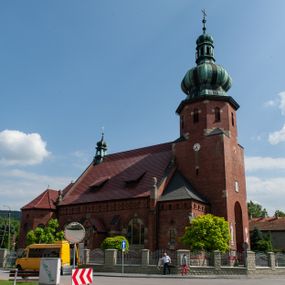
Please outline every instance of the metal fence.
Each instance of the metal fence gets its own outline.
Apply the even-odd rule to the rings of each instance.
[[[190,254],[190,258],[189,265],[192,266],[200,266],[198,267],[205,266],[214,266],[214,257],[212,253],[210,252],[197,251],[195,252],[191,252]]]
[[[278,267],[285,267],[285,253],[276,253],[275,256],[275,266]]]
[[[124,264],[129,265],[134,264],[139,265],[137,264],[141,264],[141,259],[142,261],[141,254],[141,250],[129,250],[129,251],[124,253]],[[117,264],[122,264],[122,251],[118,251],[117,256]]]
[[[201,267],[214,266],[214,252],[194,251],[196,252],[190,251],[188,257],[188,261],[190,266],[195,267]],[[246,267],[246,252],[238,252],[232,251],[225,253],[221,253],[221,267]],[[149,253],[149,265],[162,265],[161,262],[159,263],[165,252],[170,256],[171,260],[171,265],[174,266],[178,265],[177,258],[177,250],[170,250],[160,249]],[[142,250],[133,249],[124,253],[124,264],[129,265],[142,265]],[[93,250],[89,254],[89,262],[92,264],[104,264],[105,260],[105,254],[104,250],[98,248]],[[260,252],[255,252],[255,261],[256,267],[270,267],[270,256],[268,253]],[[279,253],[281,252],[275,254],[275,267],[285,267],[285,253]],[[12,252],[11,255],[7,256],[5,261],[7,267],[12,267],[15,263],[16,256]],[[122,264],[122,253],[119,249],[117,252],[117,264]]]
[[[90,263],[99,264],[104,264],[105,254],[104,250],[103,250],[99,248],[98,248],[96,249],[95,249],[91,251],[90,252],[89,257],[89,261]]]
[[[269,267],[269,257],[267,253],[261,252],[256,252],[255,257],[256,266],[259,267]]]
[[[232,252],[221,253],[221,266],[245,266],[245,257],[246,257],[244,252],[240,252],[230,251]]]
[[[149,264],[152,265],[158,265],[159,263],[159,261],[163,256],[165,252],[168,254],[171,259],[171,263],[172,265],[176,265],[177,263],[177,257],[176,250],[170,250],[160,249],[153,252],[150,252],[149,260]]]

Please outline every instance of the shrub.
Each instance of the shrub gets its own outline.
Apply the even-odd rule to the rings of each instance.
[[[114,249],[121,250],[121,245],[123,240],[127,241],[126,242],[126,247],[125,251],[128,251],[129,247],[129,243],[127,239],[123,236],[115,236],[113,237],[109,237],[105,238],[101,245],[101,248],[104,249]]]
[[[229,243],[230,239],[228,222],[223,219],[225,218],[215,216],[210,214],[206,214],[198,217],[193,220],[191,225],[185,228],[185,233],[181,239],[182,243],[188,247],[193,250],[203,250],[208,251],[219,250],[222,252],[226,252],[229,248]]]

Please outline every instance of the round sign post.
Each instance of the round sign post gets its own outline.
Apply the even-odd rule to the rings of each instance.
[[[73,255],[73,269],[75,269],[75,258],[76,254],[75,252],[76,248],[76,244],[80,243],[85,237],[85,230],[84,226],[77,222],[72,222],[65,226],[64,232],[64,236],[66,240],[67,240],[72,244],[74,244]]]

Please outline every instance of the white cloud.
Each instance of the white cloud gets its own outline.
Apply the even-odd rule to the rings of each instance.
[[[278,107],[281,111],[282,115],[285,115],[285,91],[281,91],[283,92],[278,93],[278,96],[279,98],[272,100],[270,100],[264,103],[264,106],[267,107],[274,107],[278,106]]]
[[[247,201],[251,200],[256,202],[263,206],[268,211],[269,215],[273,215],[276,210],[280,210],[285,211],[285,207],[284,203],[285,199],[285,174],[285,157],[279,157],[275,158],[269,157],[245,157],[245,166],[247,173],[246,180],[247,182]],[[249,175],[248,173],[251,173],[254,172],[254,175]]]
[[[266,104],[263,104],[267,107],[271,107],[278,106],[278,107],[281,111],[281,113],[284,117],[285,115],[285,91],[281,91],[283,92],[278,93],[279,98],[274,100],[270,100],[264,103]],[[282,128],[278,131],[276,131],[269,133],[268,138],[269,143],[273,145],[276,145],[280,143],[285,141],[285,123]]]
[[[0,133],[0,165],[34,165],[40,163],[51,154],[46,150],[46,142],[42,140],[41,136],[37,133],[26,134],[22,132],[15,130],[5,130]]]
[[[268,137],[268,140],[270,144],[275,145],[285,141],[285,124],[284,124],[281,130],[270,133]]]
[[[18,210],[26,204],[30,202],[45,190],[49,187],[50,188],[56,190],[63,189],[71,182],[72,178],[70,177],[53,176],[41,175],[32,172],[28,172],[16,169],[4,171],[0,169],[0,177],[1,183],[0,200],[2,204],[8,205],[14,210]]]
[[[92,159],[92,157],[88,152],[80,150],[78,150],[71,153],[71,156],[75,158],[76,159],[72,162],[72,166],[74,166],[76,168],[83,170],[91,163]]]
[[[282,115],[285,115],[285,91],[281,92],[277,95],[281,98],[280,99],[279,106],[278,106],[281,111]]]
[[[277,106],[278,102],[277,100],[270,100],[264,103],[265,108],[266,107],[272,107]]]
[[[247,179],[247,200],[255,201],[267,209],[269,215],[273,215],[276,210],[280,210],[285,211],[284,200],[285,202],[285,177],[279,177],[266,179],[255,176],[247,176],[246,181]]]
[[[275,170],[279,169],[285,170],[285,158],[280,157],[276,158],[268,157],[245,157],[245,165],[246,171],[268,170]]]

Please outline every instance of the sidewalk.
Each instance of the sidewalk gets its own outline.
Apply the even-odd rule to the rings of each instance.
[[[224,276],[220,275],[189,275],[183,276],[175,274],[166,275],[158,274],[147,274],[131,273],[127,273],[121,274],[123,273],[103,272],[94,272],[93,275],[96,279],[96,276],[106,277],[110,277],[110,278],[114,277],[133,278],[156,278],[165,279],[163,278],[172,279],[247,279],[248,277],[249,276],[241,275],[228,275]],[[8,280],[9,278],[9,270],[2,270],[4,269],[0,270],[0,280]],[[60,277],[62,285],[63,284],[70,284],[71,280],[71,275],[64,275]]]
[[[191,275],[191,274],[184,276],[179,275],[181,274],[172,274],[168,275],[156,274],[149,274],[131,273],[127,273],[121,274],[123,273],[103,272],[95,272],[94,271],[93,276],[112,277],[136,278],[158,278],[179,279],[246,279],[249,277],[246,275]]]

